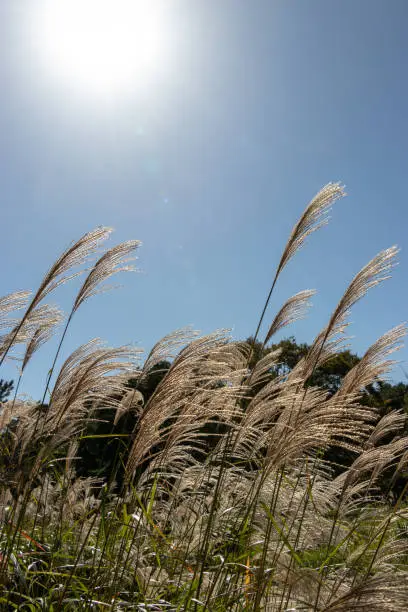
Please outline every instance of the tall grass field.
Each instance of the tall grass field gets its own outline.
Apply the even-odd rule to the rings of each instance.
[[[341,351],[346,340],[350,309],[370,290],[389,277],[397,254],[395,246],[379,253],[353,279],[306,354],[292,370],[278,374],[279,351],[267,351],[254,360],[254,346],[268,347],[275,334],[306,313],[313,291],[303,290],[288,299],[277,313],[271,313],[270,298],[286,267],[313,232],[326,223],[331,206],[345,194],[340,184],[329,183],[314,197],[293,229],[277,267],[259,321],[253,321],[253,343],[233,340],[225,329],[203,337],[189,328],[168,334],[141,360],[141,351],[130,346],[110,348],[97,339],[85,343],[63,361],[61,352],[73,318],[82,304],[107,288],[106,282],[118,272],[131,270],[139,241],[130,241],[104,250],[110,228],[98,228],[82,237],[59,256],[35,292],[21,291],[0,298],[0,363],[20,358],[16,391],[0,408],[0,609],[30,611],[234,611],[387,612],[408,610],[408,477],[396,496],[383,483],[393,483],[407,473],[408,439],[404,434],[405,414],[391,410],[384,414],[360,401],[365,388],[386,376],[394,364],[394,352],[401,346],[406,330],[401,324],[378,339],[344,378],[338,391],[332,394],[309,383],[314,371]],[[38,402],[24,400],[19,390],[36,351],[56,333],[60,346],[45,364],[43,398]],[[84,281],[67,316],[48,302],[54,291],[79,273]],[[333,458],[333,449],[350,460],[341,468]],[[96,460],[105,468],[92,471],[89,465]],[[154,372],[157,382],[146,392]]]

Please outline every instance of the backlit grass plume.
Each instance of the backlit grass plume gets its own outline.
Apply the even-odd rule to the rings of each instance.
[[[296,294],[287,300],[275,317],[267,333],[264,344],[268,343],[272,336],[284,327],[291,324],[297,320],[303,317],[309,305],[309,300],[316,292],[312,290],[305,290]]]
[[[111,232],[110,228],[100,227],[84,235],[76,242],[63,252],[51,267],[43,279],[22,317],[10,334],[8,340],[3,349],[0,360],[0,366],[16,340],[21,329],[41,302],[53,291],[59,286],[79,273],[71,273],[72,269],[85,263],[90,256],[94,254],[100,243],[108,237]],[[20,292],[20,294],[13,294],[18,296],[18,300],[25,300],[26,296]]]
[[[256,341],[275,286],[280,275],[286,266],[300,248],[304,245],[307,238],[314,232],[328,223],[328,213],[334,203],[345,195],[344,189],[340,183],[329,183],[323,187],[311,201],[292,230],[279,262],[266,300],[254,336]]]

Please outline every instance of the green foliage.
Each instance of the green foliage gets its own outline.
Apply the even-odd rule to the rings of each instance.
[[[291,371],[300,360],[308,354],[310,346],[305,343],[297,343],[294,337],[292,336],[268,347],[250,337],[245,341],[252,349],[250,364],[250,368],[253,369],[255,365],[260,359],[273,351],[279,350],[280,354],[277,365],[271,371],[271,375],[284,375]],[[348,350],[344,350],[332,356],[324,365],[315,369],[314,373],[308,380],[306,384],[310,386],[318,386],[325,389],[333,394],[338,390],[345,375],[360,361],[359,357]]]
[[[13,390],[14,386],[14,382],[12,380],[10,381],[6,381],[2,379],[0,379],[0,403],[2,403],[6,401],[10,395]]]

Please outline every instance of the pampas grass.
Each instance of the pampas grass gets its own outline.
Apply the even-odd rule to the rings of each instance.
[[[133,240],[105,251],[90,269],[69,313],[43,394],[50,392],[48,404],[28,402],[17,395],[2,406],[0,417],[0,610],[84,610],[331,611],[394,611],[408,608],[407,486],[396,499],[387,498],[379,486],[384,474],[402,474],[408,463],[408,439],[402,435],[406,416],[396,411],[380,416],[376,409],[359,402],[364,389],[386,375],[395,362],[390,358],[401,345],[406,329],[401,324],[380,338],[346,376],[334,396],[309,384],[313,372],[343,347],[350,309],[367,291],[388,277],[398,250],[394,247],[379,254],[355,276],[310,351],[290,372],[280,376],[273,373],[280,354],[275,350],[253,364],[253,345],[233,341],[225,329],[203,337],[190,329],[178,330],[157,343],[142,365],[139,351],[131,347],[108,348],[98,338],[85,343],[64,360],[51,386],[52,377],[70,320],[82,303],[105,288],[101,284],[117,272],[133,269],[128,263],[140,243]],[[58,258],[31,299],[27,291],[0,298],[1,327],[6,330],[1,342],[2,360],[17,343],[23,345],[21,372],[28,368],[37,351],[57,330],[62,318],[57,308],[40,302],[90,257],[111,231],[103,228],[87,234]],[[258,337],[277,279],[309,235],[326,222],[329,206],[345,194],[339,184],[329,184],[314,198],[291,233],[278,266],[254,337]],[[112,412],[112,433],[104,434],[108,454],[111,440],[119,441],[112,470],[98,478],[79,478],[76,468],[83,442],[92,438],[90,426],[104,419],[107,410]],[[304,315],[313,292],[308,290],[289,298],[269,325],[263,345],[279,330]],[[150,398],[140,392],[151,371],[166,359],[170,362]],[[350,465],[339,472],[327,457],[327,451],[334,446],[350,453]],[[119,470],[125,475],[120,483],[114,481]],[[129,389],[130,378],[139,388]],[[13,318],[14,312],[24,310],[22,316]]]

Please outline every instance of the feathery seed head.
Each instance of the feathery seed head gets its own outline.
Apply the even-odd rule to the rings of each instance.
[[[268,331],[264,343],[267,344],[273,335],[277,333],[282,328],[304,317],[306,311],[310,306],[310,298],[317,293],[313,290],[305,290],[296,294],[289,298],[277,314]]]
[[[85,280],[74,303],[73,309],[74,313],[84,301],[107,288],[98,288],[100,284],[115,274],[125,271],[134,271],[135,267],[124,265],[135,259],[134,251],[142,244],[137,240],[133,240],[122,243],[110,249],[97,261]]]
[[[278,276],[290,260],[303,245],[308,236],[328,222],[327,214],[334,203],[345,195],[344,188],[338,183],[329,183],[322,188],[309,204],[298,222],[293,229],[283,253],[277,269],[276,277]]]

